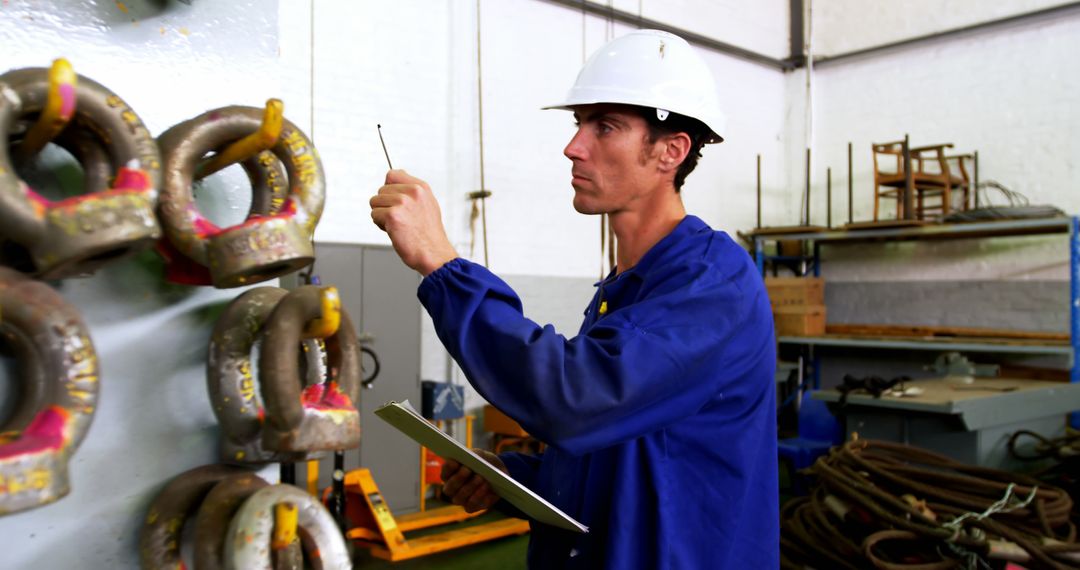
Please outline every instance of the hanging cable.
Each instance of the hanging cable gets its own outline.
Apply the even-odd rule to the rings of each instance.
[[[473,200],[473,209],[470,224],[472,228],[473,250],[475,246],[475,221],[478,213],[481,221],[482,241],[485,267],[489,267],[489,260],[486,215],[486,199],[492,193],[486,188],[484,156],[483,97],[482,68],[481,16],[481,0],[477,0],[476,9],[477,81],[478,121],[480,179],[480,191],[470,193],[469,197]],[[480,203],[478,209],[476,203],[477,199]]]
[[[611,225],[611,216],[604,214],[600,214],[600,279],[604,279],[608,272],[615,268],[615,229]],[[615,1],[607,0],[608,15],[604,30],[604,41],[608,42],[615,38]],[[604,266],[604,257],[607,257],[607,267]]]

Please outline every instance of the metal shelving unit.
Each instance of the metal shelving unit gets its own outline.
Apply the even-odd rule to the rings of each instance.
[[[749,236],[752,240],[754,256],[759,272],[765,274],[766,262],[783,260],[778,256],[768,256],[765,245],[772,240],[799,240],[809,242],[813,253],[809,258],[810,269],[815,277],[820,275],[821,246],[838,243],[968,239],[1057,234],[1068,234],[1070,257],[1070,285],[1069,289],[1070,325],[1069,341],[1066,345],[1050,343],[983,340],[962,341],[935,339],[897,339],[863,338],[846,335],[830,335],[810,337],[782,336],[777,340],[781,343],[803,345],[811,349],[816,346],[910,350],[921,350],[1059,355],[1069,358],[1070,380],[1075,383],[1080,381],[1080,217],[1072,216],[1040,219],[995,221],[957,224],[939,224],[911,227],[841,230],[795,233],[770,232],[768,228],[757,229]],[[1071,424],[1080,428],[1080,411],[1071,414]],[[819,384],[815,365],[814,382],[816,388]]]

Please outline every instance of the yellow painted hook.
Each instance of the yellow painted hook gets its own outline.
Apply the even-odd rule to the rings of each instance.
[[[223,150],[201,164],[197,173],[197,178],[203,178],[221,170],[230,165],[240,162],[265,150],[272,148],[279,141],[283,128],[283,102],[278,99],[269,99],[266,104],[261,125],[257,131],[229,145]]]
[[[15,157],[17,161],[24,161],[34,156],[66,126],[75,113],[77,76],[69,62],[63,58],[57,58],[53,63],[48,73],[49,85],[45,107],[17,150]]]
[[[304,336],[308,338],[327,338],[336,333],[340,325],[341,315],[341,307],[340,296],[335,286],[322,287],[320,294],[321,306],[321,317],[310,321],[305,328]]]
[[[271,545],[273,550],[280,550],[286,548],[296,540],[298,520],[298,509],[296,505],[288,502],[275,504],[275,523]]]

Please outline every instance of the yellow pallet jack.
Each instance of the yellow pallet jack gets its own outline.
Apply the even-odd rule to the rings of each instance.
[[[485,512],[467,513],[462,507],[454,505],[427,510],[395,517],[383,498],[368,468],[363,468],[348,472],[345,479],[346,513],[353,526],[346,533],[346,537],[355,541],[358,545],[369,549],[373,556],[392,561],[404,560],[445,551],[508,536],[529,533],[529,522],[516,518],[508,518],[486,523],[460,527],[443,532],[410,539],[403,535],[407,532],[462,521],[477,517]]]

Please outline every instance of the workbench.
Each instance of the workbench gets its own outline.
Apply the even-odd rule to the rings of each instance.
[[[837,390],[821,390],[814,393],[813,398],[828,402],[832,412],[845,423],[845,435],[849,440],[855,432],[859,438],[877,439],[910,444],[938,452],[966,463],[1009,470],[1022,470],[1032,467],[1010,457],[1007,445],[1010,436],[1017,430],[1027,429],[1048,437],[1062,434],[1066,424],[1066,414],[1080,408],[1080,384],[1048,381],[996,378],[976,378],[973,383],[965,384],[954,380],[932,379],[908,381],[904,386],[921,388],[921,394],[902,397],[887,393],[878,398],[862,391],[850,392],[844,405],[840,405],[841,393]]]

